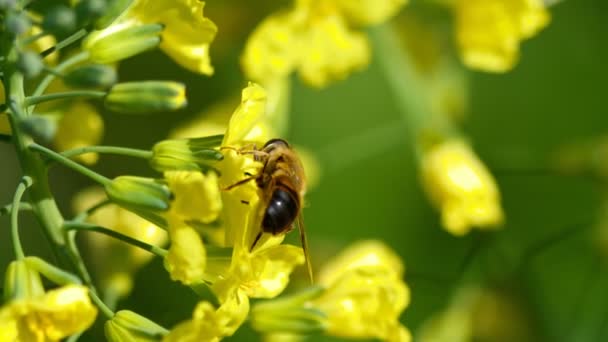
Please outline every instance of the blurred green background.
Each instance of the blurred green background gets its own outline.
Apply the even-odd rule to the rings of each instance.
[[[321,164],[321,179],[317,187],[310,190],[304,215],[315,264],[355,240],[380,238],[398,252],[406,262],[406,280],[412,291],[412,301],[401,319],[414,333],[424,320],[446,307],[453,292],[473,279],[512,294],[522,305],[538,341],[608,341],[608,273],[602,253],[593,245],[594,229],[601,212],[600,203],[607,190],[606,184],[586,176],[564,176],[546,168],[559,145],[608,134],[606,104],[608,72],[608,3],[604,0],[567,0],[552,8],[552,23],[537,36],[523,44],[521,61],[515,70],[503,76],[470,72],[470,106],[463,127],[474,147],[496,177],[502,193],[507,224],[497,233],[474,233],[460,239],[441,230],[437,213],[429,204],[419,184],[413,149],[394,97],[375,61],[368,69],[322,90],[311,89],[294,79],[289,141],[314,151]],[[146,148],[167,135],[169,127],[175,127],[216,102],[237,93],[245,84],[237,60],[247,34],[263,16],[279,6],[268,0],[256,7],[245,1],[227,1],[222,4],[208,3],[206,14],[218,24],[220,32],[213,48],[215,75],[210,78],[194,75],[180,68],[160,52],[147,53],[120,64],[121,80],[163,79],[183,80],[188,86],[189,109],[175,113],[145,117],[104,114],[106,129],[104,144]],[[118,306],[133,309],[167,326],[188,318],[197,300],[193,293],[171,281],[157,259],[139,272],[132,296]],[[70,198],[77,190],[91,183],[86,179],[58,166],[52,169],[51,183],[62,210],[70,214]],[[2,144],[0,150],[0,205],[9,202],[21,173],[10,145]],[[94,169],[109,177],[126,174],[154,175],[142,161],[103,155]],[[50,258],[50,251],[35,221],[23,214],[22,234],[27,252]],[[0,271],[12,260],[7,217],[0,218]],[[250,340],[254,334],[245,326],[231,340]],[[98,340],[101,327],[81,340]],[[420,5],[403,10],[415,11]]]

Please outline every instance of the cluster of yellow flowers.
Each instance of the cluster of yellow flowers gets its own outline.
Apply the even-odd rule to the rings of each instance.
[[[162,180],[122,175],[112,180],[92,174],[105,187],[90,189],[78,195],[74,201],[76,212],[85,212],[102,201],[108,200],[84,218],[95,227],[108,226],[118,235],[156,248],[171,279],[193,288],[209,286],[219,305],[204,300],[197,304],[191,318],[168,330],[130,310],[114,313],[99,300],[96,291],[53,269],[21,256],[8,267],[6,304],[0,310],[0,341],[57,341],[88,329],[98,314],[91,298],[108,317],[105,327],[107,339],[117,342],[154,339],[168,341],[217,341],[233,334],[248,319],[261,334],[291,338],[314,331],[347,338],[376,338],[388,341],[410,341],[412,336],[398,319],[410,302],[410,292],[403,279],[405,270],[401,258],[378,240],[357,243],[327,262],[319,272],[316,287],[285,297],[276,298],[287,288],[293,270],[307,260],[303,248],[283,243],[284,235],[259,234],[265,208],[257,182],[242,182],[245,178],[260,174],[264,165],[254,156],[267,141],[283,134],[288,109],[280,107],[289,89],[288,78],[295,71],[309,85],[321,88],[369,65],[372,53],[365,27],[382,24],[399,13],[408,0],[295,0],[293,5],[264,19],[248,38],[241,60],[246,77],[264,86],[251,82],[242,92],[240,104],[226,123],[220,120],[204,127],[207,137],[165,140],[138,155],[148,159],[152,168],[162,173]],[[46,76],[25,107],[29,116],[49,86],[56,94],[82,82],[78,75],[102,75],[101,93],[89,92],[87,96],[102,98],[107,109],[128,113],[166,111],[181,108],[186,104],[184,87],[178,83],[154,81],[115,84],[117,78],[107,66],[158,46],[179,65],[199,74],[213,74],[208,50],[218,30],[215,24],[203,15],[204,2],[196,0],[158,1],[116,1],[94,30],[82,39],[81,52],[56,65],[56,73],[64,73],[62,82],[52,82],[56,75]],[[420,161],[423,186],[441,213],[443,227],[454,235],[465,235],[473,227],[495,227],[503,221],[499,190],[492,176],[462,137],[447,136],[422,148]],[[535,34],[548,23],[549,16],[541,0],[452,0],[451,4],[456,17],[456,36],[463,62],[472,68],[496,72],[508,71],[516,63],[520,41]],[[99,144],[103,135],[103,122],[95,108],[80,99],[62,102],[55,106],[38,105],[37,113],[55,128],[51,138],[55,149],[62,151]],[[123,298],[131,292],[133,274],[153,256],[109,237],[89,235],[90,243],[102,289],[108,297]],[[34,50],[40,53],[57,44],[52,36],[34,40]],[[96,163],[98,150],[73,155],[84,164]],[[39,277],[39,272],[62,287],[45,292]],[[0,134],[12,134],[7,115],[0,114]],[[33,38],[42,32],[36,25],[24,37]],[[56,64],[57,54],[51,54],[46,61]],[[157,247],[169,242],[168,250]],[[249,299],[267,299],[252,304]]]

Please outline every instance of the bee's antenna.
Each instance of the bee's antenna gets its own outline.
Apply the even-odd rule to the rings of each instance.
[[[249,252],[253,252],[252,251],[258,242],[261,237],[263,233],[264,232],[260,231],[255,238],[254,241],[251,246]]]

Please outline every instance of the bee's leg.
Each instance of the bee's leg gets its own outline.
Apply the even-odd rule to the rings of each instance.
[[[259,241],[259,240],[264,232],[260,230],[260,231],[255,238],[250,248],[249,252],[252,252],[254,248]]]
[[[245,178],[225,188],[221,189],[223,191],[228,191],[247,182],[248,182],[257,178],[256,176],[252,176]]]

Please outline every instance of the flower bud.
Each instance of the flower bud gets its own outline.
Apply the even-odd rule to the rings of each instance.
[[[113,111],[131,114],[169,111],[183,108],[187,103],[185,96],[185,87],[182,83],[162,81],[144,81],[142,82],[131,82],[118,84],[112,87],[105,99],[104,105]]]
[[[98,18],[102,16],[106,10],[107,4],[105,0],[82,0],[77,3],[75,10],[79,23],[84,23],[89,21],[89,20]]]
[[[10,263],[6,271],[4,287],[4,302],[8,302],[12,300],[16,300],[24,298],[35,297],[44,294],[44,289],[40,278],[39,273],[29,267],[24,260],[18,260]]]
[[[18,36],[23,34],[30,29],[31,23],[29,19],[25,15],[15,13],[11,13],[7,15],[5,24],[8,30]]]
[[[323,292],[323,288],[319,287],[312,287],[299,293],[281,298],[260,302],[253,307],[250,314],[251,325],[256,331],[267,334],[274,333],[289,333],[298,335],[322,332],[326,329],[327,316],[321,311],[315,308],[308,307],[306,303],[320,296]]]
[[[169,202],[172,196],[171,192],[167,186],[156,179],[132,176],[120,176],[105,185],[105,190],[110,200],[128,209],[147,211],[166,211],[169,207]]]
[[[45,31],[53,33],[55,35],[63,35],[68,33],[73,30],[76,26],[76,17],[74,12],[69,8],[65,6],[58,6],[53,8],[46,14],[42,23],[42,27]]]
[[[97,87],[106,88],[112,86],[117,80],[117,74],[114,68],[106,65],[98,64],[91,65],[86,65],[75,69],[65,75],[64,80],[68,85],[74,87],[97,88]]]
[[[52,118],[48,116],[33,115],[27,117],[20,121],[20,125],[23,131],[37,140],[47,143],[51,142],[55,136],[57,129],[57,121]]]
[[[42,60],[38,54],[30,51],[26,51],[19,56],[18,64],[17,65],[19,69],[23,74],[25,78],[31,78],[35,77],[40,74],[44,67]]]
[[[161,24],[140,25],[136,25],[132,23],[123,23],[104,30],[91,33],[83,43],[83,49],[89,51],[91,60],[97,63],[105,64],[112,63],[128,58],[148,50],[156,47],[160,42],[160,34],[163,28]]]
[[[169,332],[164,328],[150,320],[134,312],[127,310],[121,310],[116,313],[112,319],[106,322],[104,327],[106,339],[110,342],[126,342],[137,341],[141,342],[150,341],[158,341]]]
[[[222,160],[223,156],[220,152],[212,148],[220,145],[223,138],[222,134],[217,136],[189,139],[183,139],[165,140],[155,144],[152,150],[153,156],[150,161],[151,167],[158,171],[184,170],[187,171],[206,171],[211,168],[208,162]]]

